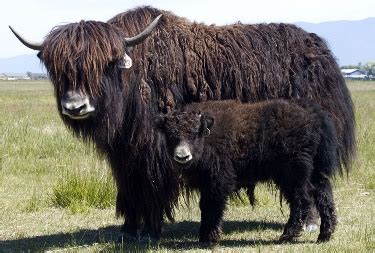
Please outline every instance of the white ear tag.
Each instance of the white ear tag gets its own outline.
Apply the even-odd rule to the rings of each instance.
[[[132,59],[125,53],[123,60],[123,64],[125,64],[121,66],[121,68],[125,68],[128,69],[132,67]]]
[[[206,128],[204,132],[204,136],[209,136],[210,134],[210,129]]]

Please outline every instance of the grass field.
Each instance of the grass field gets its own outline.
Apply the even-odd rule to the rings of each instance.
[[[69,133],[62,123],[57,113],[50,82],[0,82],[0,252],[39,251],[52,251],[56,250],[89,252],[94,251],[158,251],[162,252],[178,250],[195,252],[206,251],[198,245],[199,211],[194,202],[189,209],[183,205],[177,210],[177,220],[175,224],[166,223],[162,239],[158,245],[114,244],[122,221],[115,218],[114,203],[115,193],[109,167],[106,162],[97,157],[93,147],[83,144]],[[334,237],[330,242],[323,244],[316,244],[317,233],[304,233],[295,244],[278,244],[276,240],[280,235],[288,216],[288,209],[285,204],[280,207],[277,193],[264,186],[256,189],[258,204],[254,210],[246,203],[233,201],[226,212],[223,239],[216,251],[236,252],[375,252],[375,82],[349,82],[349,86],[356,107],[357,127],[358,155],[349,177],[336,178],[334,193],[339,221]]]

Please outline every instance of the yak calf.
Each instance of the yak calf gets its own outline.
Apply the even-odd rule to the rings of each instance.
[[[271,100],[252,104],[244,104],[233,101],[213,101],[187,105],[182,112],[174,112],[158,118],[156,125],[165,141],[170,157],[174,162],[186,186],[200,191],[200,207],[201,211],[200,242],[212,245],[218,243],[221,233],[223,213],[229,196],[242,188],[261,182],[273,181],[290,206],[290,215],[279,241],[291,241],[300,235],[310,207],[315,202],[321,217],[320,233],[317,242],[328,241],[334,231],[336,223],[335,210],[330,179],[338,167],[336,131],[332,120],[317,104],[310,101]]]

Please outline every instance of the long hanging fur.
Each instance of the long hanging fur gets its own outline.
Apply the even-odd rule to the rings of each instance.
[[[57,92],[63,92],[65,88],[64,84],[72,85],[74,89],[80,84],[84,84],[86,92],[97,96],[100,92],[100,83],[106,67],[114,61],[120,59],[124,56],[124,32],[104,22],[88,21],[82,21],[80,22],[55,27],[45,39],[39,56],[47,67],[53,83],[57,84]]]
[[[100,152],[107,156],[112,166],[118,189],[117,213],[137,223],[139,219],[158,230],[163,215],[172,218],[179,190],[178,179],[168,168],[168,162],[163,154],[165,147],[161,146],[160,136],[153,136],[151,120],[157,113],[166,112],[192,102],[211,100],[236,99],[246,103],[276,98],[309,98],[319,103],[334,119],[339,145],[336,151],[343,167],[348,169],[355,152],[354,120],[353,105],[347,88],[334,58],[323,40],[314,34],[308,33],[293,25],[281,24],[269,24],[247,25],[238,23],[226,26],[211,26],[190,22],[171,13],[148,7],[142,7],[119,14],[107,22],[85,21],[57,27],[47,36],[39,56],[46,66],[55,88],[58,107],[61,115],[61,107],[59,99],[68,88],[85,91],[93,98],[106,101],[99,106],[96,117],[78,123],[62,115],[63,120],[77,135],[94,142]],[[136,35],[159,14],[163,14],[159,24],[150,37],[132,50],[124,47],[126,38]],[[117,68],[126,51],[130,52],[134,67],[125,70]]]

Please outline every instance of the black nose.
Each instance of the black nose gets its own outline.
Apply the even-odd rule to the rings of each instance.
[[[72,91],[68,91],[62,96],[61,101],[62,114],[63,114],[73,119],[84,119],[94,114],[95,108],[90,102],[90,98],[86,95],[80,92]]]
[[[184,156],[180,156],[176,155],[175,158],[178,160],[182,161],[186,161],[190,156],[188,155]]]

